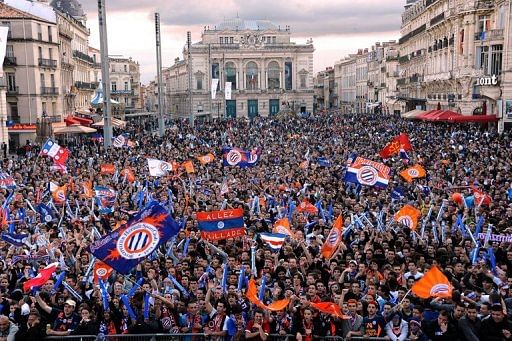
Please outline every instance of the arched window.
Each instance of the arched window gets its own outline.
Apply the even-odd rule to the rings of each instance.
[[[279,89],[280,87],[280,72],[279,65],[277,62],[273,61],[268,64],[268,72],[267,70],[268,77],[267,81],[268,85],[268,89]]]
[[[232,90],[236,90],[237,89],[236,78],[236,68],[234,63],[232,62],[227,62],[225,66],[225,81],[227,82],[231,82],[232,86]]]
[[[258,85],[258,67],[256,63],[254,62],[249,62],[246,67],[246,89],[249,90],[256,90]]]

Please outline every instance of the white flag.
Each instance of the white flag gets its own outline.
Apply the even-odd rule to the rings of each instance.
[[[9,28],[10,27],[0,26],[0,77],[3,77],[3,64],[6,52],[7,37]]]
[[[227,100],[231,100],[232,84],[231,82],[226,82],[225,85],[225,99]]]
[[[172,166],[170,163],[156,159],[147,158],[149,170],[149,172],[151,176],[155,176],[157,177],[164,176],[170,171],[172,171]]]
[[[211,91],[211,98],[214,99],[216,98],[217,87],[219,82],[219,79],[212,78]]]

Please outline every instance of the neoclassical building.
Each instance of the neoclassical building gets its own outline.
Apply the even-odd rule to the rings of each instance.
[[[511,70],[512,56],[510,52],[512,45],[510,30],[511,22],[511,7],[510,0],[419,0],[407,7],[402,15],[401,36],[399,43],[400,77],[397,81],[401,100],[406,102],[409,110],[419,107],[429,110],[439,107],[469,115],[484,113],[497,115],[499,119],[499,128],[512,123],[512,75]]]
[[[190,114],[189,93],[189,67],[191,67],[191,81],[192,113],[198,117],[249,117],[274,115],[286,107],[297,112],[312,112],[314,95],[313,55],[314,49],[311,39],[304,44],[292,43],[290,26],[281,27],[265,20],[246,20],[235,18],[223,22],[213,28],[205,27],[202,33],[201,41],[193,43],[190,50],[190,59],[186,45],[183,54],[183,60],[177,59],[172,66],[164,70],[163,77],[165,82],[167,111],[173,115],[186,117]],[[219,79],[214,100],[211,95],[212,79]],[[225,94],[226,83],[231,83],[231,98]]]

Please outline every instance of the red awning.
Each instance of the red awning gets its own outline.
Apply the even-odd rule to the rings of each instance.
[[[439,113],[435,117],[430,120],[435,121],[447,121],[452,119],[456,119],[457,117],[462,116],[462,115],[456,112],[450,111],[451,110],[447,110]]]
[[[76,116],[69,115],[71,116],[66,117],[64,120],[68,126],[75,124],[87,126],[95,122],[92,120],[93,119]]]
[[[65,118],[64,121],[68,127],[69,126],[75,124],[80,124],[76,119],[75,121],[75,117],[71,116],[69,116]]]
[[[425,120],[429,120],[437,114],[443,111],[440,110],[431,110],[421,115],[416,117],[418,119]]]
[[[492,115],[470,115],[466,116],[464,115],[460,115],[456,117],[454,117],[449,119],[448,122],[459,123],[466,123],[470,122],[481,123],[495,122],[499,119],[496,116]]]

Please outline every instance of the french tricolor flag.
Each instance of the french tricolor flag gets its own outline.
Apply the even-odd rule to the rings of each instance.
[[[40,154],[43,155],[47,155],[53,159],[54,163],[63,164],[66,162],[69,156],[69,152],[66,148],[62,147],[54,141],[52,139],[48,139],[42,147]]]
[[[260,233],[259,235],[261,240],[265,243],[274,251],[279,251],[283,245],[287,236],[286,234],[276,233]]]

